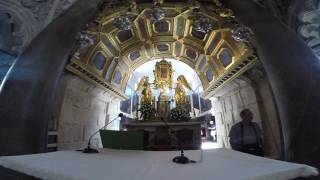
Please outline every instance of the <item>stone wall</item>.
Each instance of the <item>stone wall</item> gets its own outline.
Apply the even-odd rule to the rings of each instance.
[[[264,139],[265,143],[264,145],[265,153],[269,156],[278,159],[282,156],[281,151],[281,140],[281,127],[276,105],[273,96],[270,86],[267,80],[268,79],[260,79],[254,86],[255,91],[260,112],[261,115],[262,127],[264,131]]]
[[[83,80],[76,76],[66,72],[62,79],[60,93],[63,97],[62,103],[58,118],[58,150],[76,149],[85,147],[91,134],[101,127],[112,118],[116,117],[120,110],[120,100],[116,98],[100,88],[96,87],[84,80]],[[99,132],[91,141],[92,146],[97,146],[101,147],[101,142]]]
[[[219,147],[223,147],[230,148],[229,140],[228,135],[232,125],[240,121],[241,121],[240,114],[241,110],[245,108],[249,108],[253,112],[254,116],[254,120],[253,121],[258,123],[262,129],[264,134],[265,147],[267,156],[274,158],[279,158],[280,154],[280,144],[274,142],[280,142],[278,120],[274,106],[273,100],[270,93],[270,89],[267,87],[261,87],[262,96],[258,93],[261,93],[257,89],[252,87],[246,80],[236,79],[229,83],[222,89],[213,97],[211,98],[213,107],[211,113],[215,116],[217,132],[217,142]],[[259,85],[262,86],[266,86],[266,82]],[[266,114],[268,115],[266,118]]]

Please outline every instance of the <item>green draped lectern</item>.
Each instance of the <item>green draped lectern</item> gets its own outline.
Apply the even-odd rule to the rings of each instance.
[[[133,150],[143,150],[144,148],[144,132],[142,131],[125,131],[105,130],[100,130],[100,134],[103,147],[106,148],[120,149]]]

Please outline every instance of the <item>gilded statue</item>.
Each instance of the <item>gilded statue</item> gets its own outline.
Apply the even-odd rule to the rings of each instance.
[[[186,92],[184,88],[186,88],[192,91],[192,89],[188,83],[186,79],[183,75],[179,75],[181,76],[178,76],[177,81],[177,85],[175,89],[175,99],[177,108],[179,106],[185,107],[187,104],[187,99]]]
[[[137,90],[139,93],[141,90],[140,104],[142,105],[146,104],[150,104],[151,106],[152,102],[152,94],[151,87],[149,81],[149,77],[145,76],[140,80],[140,81],[138,85]]]

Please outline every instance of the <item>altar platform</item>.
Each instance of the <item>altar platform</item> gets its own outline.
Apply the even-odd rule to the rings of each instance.
[[[121,125],[128,131],[141,131],[145,132],[146,136],[145,141],[145,150],[175,150],[180,149],[179,144],[180,143],[184,149],[192,150],[193,149],[200,149],[201,145],[201,126],[202,122],[192,122],[194,121],[186,122],[169,122],[165,124],[164,122],[134,122],[126,122]]]
[[[0,166],[40,179],[51,180],[102,180],[106,179],[113,180],[161,180],[165,179],[172,180],[196,180],[198,179],[205,180],[282,180],[293,179],[299,177],[306,177],[319,175],[317,169],[306,165],[284,162],[255,156],[227,149],[202,150],[190,150],[185,152],[185,155],[191,159],[199,162],[187,164],[177,164],[172,162],[172,158],[180,154],[178,151],[146,151],[124,150],[100,149],[100,154],[87,154],[77,151],[61,151],[50,153],[15,156],[0,157]]]

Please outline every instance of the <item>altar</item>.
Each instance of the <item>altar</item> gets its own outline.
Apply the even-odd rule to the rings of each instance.
[[[194,92],[187,80],[185,76],[181,74],[177,76],[176,80],[173,80],[174,71],[170,62],[163,59],[161,61],[156,63],[154,71],[154,78],[153,82],[149,82],[152,77],[146,76],[141,77],[138,84],[136,84],[136,92],[139,98],[138,109],[135,114],[137,120],[150,121],[158,120],[158,122],[161,117],[167,121],[187,121],[191,119],[190,112],[191,114],[191,103],[189,99],[189,95]]]
[[[51,180],[102,180],[106,179],[117,180],[161,180],[165,179],[186,180],[210,180],[214,179],[221,180],[282,180],[293,179],[299,177],[305,177],[316,176],[319,174],[317,169],[306,165],[274,160],[255,156],[227,149],[216,149],[203,151],[199,150],[190,150],[184,152],[188,158],[196,161],[196,163],[182,164],[177,164],[172,162],[172,158],[179,155],[179,151],[145,151],[125,150],[99,149],[100,154],[87,154],[77,151],[61,151],[49,153],[14,156],[6,156],[0,157],[0,175],[1,179],[17,179],[16,172],[20,172],[19,179],[26,179],[22,175],[28,175],[30,180],[42,179]],[[5,174],[1,174],[2,168],[7,168]]]
[[[189,100],[189,95],[194,92],[192,88],[184,75],[180,74],[176,76],[176,80],[173,79],[174,71],[172,64],[163,58],[163,59],[155,64],[155,69],[153,70],[154,76],[153,82],[149,82],[149,76],[144,76],[140,79],[136,89],[139,99],[139,106],[133,121],[122,123],[121,128],[131,131],[143,131],[145,135],[145,150],[176,150],[181,148],[186,149],[200,149],[201,145],[201,121],[193,121],[191,116],[194,116],[191,111],[191,100]]]
[[[130,131],[144,131],[147,135],[145,141],[145,146],[146,150],[175,150],[180,149],[179,144],[180,143],[183,149],[201,149],[201,122],[194,122],[169,122],[166,124],[163,122],[129,122],[123,124],[124,128]]]

